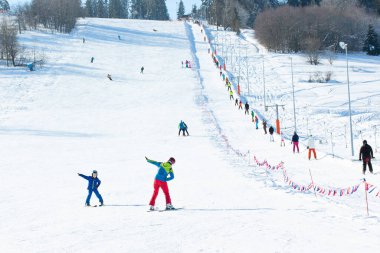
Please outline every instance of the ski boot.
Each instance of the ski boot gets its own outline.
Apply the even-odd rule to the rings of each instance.
[[[175,207],[171,204],[167,204],[166,206],[166,210],[175,210]]]
[[[155,211],[155,207],[152,205],[149,206],[149,211]]]
[[[102,201],[99,206],[104,206],[104,203]]]
[[[88,203],[85,203],[86,208],[87,207],[88,207],[92,206]]]

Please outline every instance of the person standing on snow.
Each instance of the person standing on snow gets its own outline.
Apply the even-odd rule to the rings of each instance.
[[[142,74],[143,74],[144,68],[142,65],[140,72]]]
[[[100,206],[102,206],[104,205],[103,199],[99,192],[98,191],[98,187],[100,186],[101,182],[97,176],[98,174],[96,170],[93,170],[92,175],[90,176],[86,176],[82,174],[78,173],[79,176],[87,180],[88,180],[88,185],[87,190],[89,191],[86,200],[85,204],[86,206],[90,206],[90,201],[93,191],[99,200],[100,204]]]
[[[255,114],[253,110],[251,112],[252,122],[255,122]]]
[[[239,109],[238,107],[239,110],[242,109],[242,101],[240,99],[239,104]]]
[[[174,179],[174,173],[172,167],[173,166],[175,162],[175,160],[172,156],[167,162],[158,162],[151,160],[146,157],[145,158],[147,162],[157,166],[159,169],[157,174],[156,175],[154,183],[154,191],[151,199],[149,203],[150,208],[148,208],[152,211],[155,210],[155,202],[160,188],[162,189],[165,195],[166,203],[166,210],[171,210],[175,209],[172,204],[169,192],[169,190],[167,182]]]
[[[297,149],[297,153],[299,153],[299,137],[295,131],[293,136],[292,136],[293,152],[294,153],[295,153],[295,149]]]
[[[112,81],[113,80],[110,74],[109,75],[108,73],[107,78]]]
[[[235,101],[235,106],[238,106],[238,98],[236,98]]]
[[[263,124],[264,133],[267,134],[267,123],[264,119],[262,124]]]
[[[95,62],[94,61],[94,57],[91,57],[91,63]]]
[[[257,131],[259,127],[259,120],[256,114],[255,118],[256,128]]]
[[[310,161],[311,157],[311,153],[313,152],[315,160],[316,159],[317,159],[315,147],[315,140],[313,136],[311,135],[310,135],[308,140],[308,144],[307,149],[309,150],[308,154],[308,158]]]
[[[230,95],[230,100],[233,100],[234,99],[233,95],[233,91],[231,89],[229,93]]]
[[[270,141],[273,142],[274,142],[274,137],[273,136],[274,130],[273,126],[270,126],[269,130],[270,136]]]
[[[249,105],[247,101],[246,100],[245,107],[245,115],[249,115]]]
[[[185,132],[186,132],[188,137],[189,135],[189,134],[187,130],[188,128],[185,122],[181,120],[181,122],[180,122],[178,127],[179,129],[178,137],[180,135],[181,131],[183,132],[183,136],[185,136]]]
[[[359,159],[360,161],[363,160],[363,174],[365,174],[366,170],[366,165],[368,164],[369,169],[370,173],[373,173],[372,162],[371,164],[371,159],[375,158],[373,155],[373,151],[371,146],[367,144],[367,142],[365,139],[363,142],[363,146],[361,147],[359,155]]]

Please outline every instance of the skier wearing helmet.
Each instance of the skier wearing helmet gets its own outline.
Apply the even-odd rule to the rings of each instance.
[[[100,204],[100,206],[103,206],[103,201],[102,197],[98,191],[98,187],[100,186],[101,182],[97,176],[98,174],[96,170],[93,170],[92,175],[90,176],[86,176],[82,174],[78,173],[79,176],[87,180],[88,180],[88,186],[87,190],[89,191],[88,194],[85,205],[88,206],[90,206],[90,201],[93,191],[99,200]]]
[[[149,207],[150,211],[154,211],[155,209],[155,202],[158,195],[159,189],[161,188],[165,195],[166,203],[166,210],[173,210],[175,209],[172,205],[167,182],[174,179],[174,173],[172,167],[172,166],[175,162],[175,160],[172,156],[167,162],[157,162],[146,157],[145,156],[146,161],[152,164],[157,166],[159,169],[157,174],[156,175],[154,183],[154,191],[151,199],[149,204],[150,208]]]

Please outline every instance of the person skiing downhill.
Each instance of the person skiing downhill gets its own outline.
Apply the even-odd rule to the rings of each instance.
[[[182,130],[183,136],[185,136],[185,132],[186,132],[188,137],[189,135],[188,130],[187,132],[188,127],[185,122],[181,120],[181,121],[178,126],[179,130],[178,135],[179,136]]]
[[[249,115],[249,105],[247,101],[246,100],[245,107],[245,115]]]
[[[173,166],[175,162],[175,160],[172,156],[167,162],[157,162],[146,157],[145,156],[146,161],[158,167],[159,168],[158,172],[155,177],[154,186],[154,191],[151,199],[149,203],[149,210],[154,211],[155,209],[155,202],[158,195],[159,189],[161,188],[164,193],[166,202],[166,210],[173,210],[175,209],[172,204],[169,192],[169,190],[167,182],[173,180],[174,178],[174,173],[172,167]]]
[[[113,80],[110,74],[108,74],[107,77],[111,82]]]
[[[242,109],[242,101],[240,99],[239,104],[238,110],[239,108],[239,110]]]
[[[98,187],[100,186],[101,182],[99,178],[97,176],[98,174],[96,170],[93,170],[92,175],[90,176],[86,176],[82,174],[78,173],[79,176],[87,180],[88,180],[88,188],[87,186],[88,194],[85,204],[86,206],[90,206],[90,200],[93,192],[95,194],[99,200],[100,204],[100,206],[103,206],[104,204],[103,199],[101,195],[98,191]]]
[[[262,124],[263,124],[264,133],[267,134],[267,123],[264,119]]]
[[[297,153],[299,153],[299,137],[295,131],[293,136],[292,136],[293,152],[294,153],[295,153],[295,149],[297,149]]]
[[[144,69],[143,65],[140,70],[140,73],[143,74],[144,70]]]
[[[238,106],[239,102],[237,97],[235,100],[235,106]]]
[[[270,137],[270,141],[273,142],[274,142],[274,137],[273,136],[274,130],[273,126],[270,126],[269,129]]]
[[[359,157],[359,161],[363,160],[363,174],[365,174],[366,170],[366,165],[368,164],[369,169],[370,173],[373,173],[372,162],[371,164],[371,159],[375,158],[373,155],[373,151],[371,146],[367,144],[367,140],[363,140],[363,145],[360,150]]]
[[[316,159],[317,159],[315,147],[315,141],[313,136],[311,135],[310,135],[308,140],[308,144],[307,149],[309,150],[308,154],[308,158],[310,161],[311,157],[311,153],[313,152],[315,160]]]
[[[251,114],[252,122],[255,122],[255,114],[253,110],[252,109]]]
[[[230,95],[230,100],[233,100],[234,99],[233,95],[233,91],[231,89],[229,93]]]
[[[259,126],[259,120],[256,114],[255,116],[256,130],[258,130]]]

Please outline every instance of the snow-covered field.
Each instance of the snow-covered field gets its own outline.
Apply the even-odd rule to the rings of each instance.
[[[361,164],[347,159],[337,159],[319,152],[320,160],[308,161],[303,146],[301,154],[292,154],[288,140],[285,148],[281,148],[277,137],[275,143],[269,143],[269,137],[255,129],[249,117],[235,107],[209,55],[199,26],[177,22],[155,22],[151,21],[86,19],[81,20],[77,30],[70,35],[56,35],[40,32],[27,32],[19,37],[25,46],[45,49],[49,63],[42,69],[32,72],[22,69],[0,67],[0,140],[3,146],[0,150],[1,197],[0,202],[0,252],[295,252],[379,252],[380,198],[375,196],[378,188],[368,195],[370,217],[366,212],[364,187],[362,183],[357,192],[346,197],[315,195],[312,190],[303,193],[293,189],[284,182],[282,171],[271,171],[256,165],[252,156],[276,165],[282,161],[289,177],[301,185],[310,185],[310,169],[316,184],[328,188],[344,188],[361,183]],[[323,86],[300,81],[308,70],[295,68],[297,103],[301,108],[307,99],[316,106],[337,106],[330,118],[343,123],[346,117],[334,115],[338,110],[345,111],[345,57],[339,57],[335,62],[338,74],[330,88],[334,96],[325,96]],[[172,212],[146,212],[152,189],[156,168],[145,161],[144,156],[161,162],[172,156],[178,161],[174,166],[175,179],[169,183],[173,204],[184,209]],[[377,59],[358,56],[354,67],[364,73],[353,78],[353,106],[364,102],[358,98],[373,96],[366,113],[358,110],[354,120],[371,115],[374,123],[377,119],[376,74],[380,68]],[[267,73],[269,95],[286,105],[286,121],[292,118],[289,94],[288,80],[274,82],[290,72],[277,66],[285,63],[275,61],[281,56],[266,54],[267,63],[273,62],[273,71]],[[77,176],[78,172],[89,175],[93,169],[98,170],[102,184],[99,189],[107,205],[100,208],[84,208],[87,182]],[[326,113],[309,105],[310,124],[315,135],[322,135],[325,131],[316,123],[319,117],[326,117]],[[177,137],[179,120],[184,120],[189,126],[190,137]],[[272,121],[271,112],[265,113],[260,106],[261,100],[249,96],[256,110]],[[379,174],[365,177],[371,184],[380,186]],[[181,68],[181,62],[187,59],[193,62],[193,69]],[[164,200],[161,194],[157,202],[160,208],[164,208]],[[292,131],[290,123],[285,123],[288,134]],[[259,88],[259,78],[256,86],[252,86],[252,93]],[[302,59],[294,56],[294,64],[300,63]],[[113,82],[106,78],[106,74],[112,74]],[[145,66],[144,74],[140,74],[140,66]],[[298,121],[301,134],[304,123]],[[96,204],[97,200],[94,195],[91,203]],[[338,124],[333,129],[342,131]],[[365,127],[357,123],[358,130]],[[374,169],[378,171],[378,162]]]

